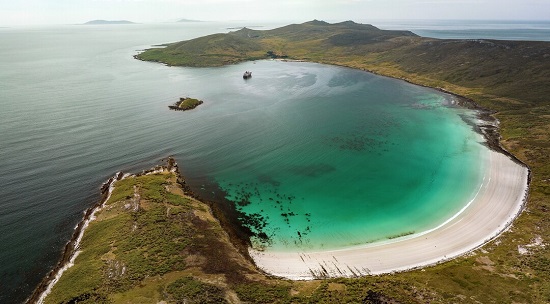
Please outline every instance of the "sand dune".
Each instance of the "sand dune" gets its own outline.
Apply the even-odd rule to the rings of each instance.
[[[505,155],[492,151],[485,153],[487,168],[483,183],[478,194],[462,212],[436,229],[426,232],[384,242],[335,250],[308,252],[262,252],[250,249],[250,254],[259,268],[271,274],[292,279],[310,279],[321,276],[340,277],[347,277],[370,274],[377,274],[410,269],[433,264],[459,256],[479,247],[501,233],[508,227],[521,211],[526,197],[528,185],[528,169],[518,164]]]

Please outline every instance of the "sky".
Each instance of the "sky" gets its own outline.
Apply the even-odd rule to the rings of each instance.
[[[76,24],[98,19],[111,20],[129,20],[134,22],[143,23],[175,21],[182,18],[208,21],[248,20],[253,21],[306,21],[316,19],[330,21],[359,20],[412,19],[479,19],[502,20],[550,20],[550,0],[0,0],[0,26],[55,24]]]

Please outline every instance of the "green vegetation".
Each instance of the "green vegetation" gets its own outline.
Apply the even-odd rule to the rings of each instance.
[[[384,41],[400,36],[415,37],[413,33],[405,31],[386,31],[380,30],[370,25],[363,25],[350,22],[345,22],[337,24],[330,24],[320,21],[312,21],[301,25],[291,25],[268,31],[259,31],[246,28],[227,34],[215,34],[186,41],[169,44],[164,48],[155,48],[147,50],[135,56],[137,59],[164,63],[170,65],[198,67],[219,66],[252,60],[271,58],[284,58],[288,57],[297,58],[299,53],[322,54],[332,46],[342,46],[350,43],[359,44]]]
[[[141,60],[161,62],[170,65],[180,65],[196,67],[214,66],[218,66],[235,63],[245,60],[251,60],[263,58],[265,53],[257,42],[246,38],[234,35],[215,34],[192,40],[175,43],[161,49],[151,49],[137,55],[136,58]]]
[[[191,232],[188,227],[178,220],[178,216],[188,211],[189,207],[172,205],[170,201],[164,199],[166,193],[164,189],[165,175],[153,175],[127,179],[118,182],[112,197],[86,232],[81,245],[82,250],[76,261],[76,265],[67,271],[48,299],[55,303],[69,302],[81,298],[87,294],[92,294],[96,297],[108,298],[108,294],[127,291],[147,277],[162,275],[172,271],[182,270],[185,266],[181,253],[189,244],[181,237]]]
[[[203,101],[197,99],[191,98],[180,98],[180,100],[173,105],[168,107],[173,110],[183,111],[190,110],[195,108],[203,103]]]
[[[264,277],[231,243],[227,234],[205,204],[185,195],[179,175],[166,169],[161,173],[129,177],[117,182],[110,198],[86,230],[74,265],[65,272],[46,299],[45,303],[157,303],[161,301],[168,303],[238,303],[237,286],[241,292],[248,286],[252,287],[275,284],[277,280]]]
[[[206,304],[210,303],[212,304],[227,303],[224,297],[224,290],[215,285],[201,282],[191,277],[184,277],[177,280],[169,285],[166,290],[170,294],[172,299],[177,303],[202,304]]]

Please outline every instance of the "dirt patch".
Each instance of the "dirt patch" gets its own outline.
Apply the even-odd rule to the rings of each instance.
[[[494,268],[495,263],[487,256],[481,256],[477,258],[476,257],[476,262],[480,264],[479,266],[474,266],[474,269],[482,269],[491,272],[491,273],[495,271],[495,266]]]

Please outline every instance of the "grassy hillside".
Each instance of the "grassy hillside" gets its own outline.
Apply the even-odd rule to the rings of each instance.
[[[136,56],[139,59],[144,60],[161,62],[170,65],[178,65],[198,67],[211,66],[217,66],[239,62],[245,60],[252,60],[261,58],[266,54],[262,50],[261,45],[256,41],[252,40],[236,35],[215,34],[200,38],[171,44],[164,48],[160,49],[151,49]]]
[[[146,50],[135,57],[141,60],[161,62],[170,65],[199,67],[212,66],[218,66],[250,60],[265,59],[268,51],[283,55],[288,51],[293,53],[301,47],[310,48],[315,47],[322,53],[330,45],[339,46],[348,44],[352,42],[362,44],[385,41],[395,37],[406,36],[415,37],[413,33],[405,31],[388,31],[380,30],[370,25],[364,25],[351,22],[332,24],[320,21],[312,21],[302,24],[294,24],[268,31],[262,31],[245,28],[228,34],[215,34],[186,41],[170,44],[164,48],[157,48]]]
[[[85,232],[75,264],[63,275],[44,303],[156,303],[163,300],[172,303],[224,303],[237,297],[231,286],[247,283],[260,274],[234,247],[217,221],[212,215],[208,206],[185,195],[177,172],[171,172],[166,167],[163,173],[130,177],[117,182],[111,197]]]

